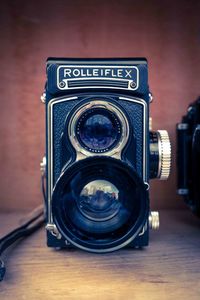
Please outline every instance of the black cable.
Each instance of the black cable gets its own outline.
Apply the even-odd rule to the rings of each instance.
[[[1,257],[4,252],[12,245],[20,239],[21,239],[28,236],[34,232],[38,229],[43,225],[45,220],[44,215],[44,207],[43,205],[38,207],[31,213],[31,217],[20,226],[15,229],[0,239],[0,281],[2,281],[4,277],[6,270],[5,264]],[[45,174],[43,174],[41,178],[42,190],[44,200],[46,199],[45,186]]]
[[[44,219],[41,215],[37,217],[35,224],[30,227],[31,228],[25,227],[23,228],[19,227],[12,232],[7,235],[1,240],[0,241],[0,256],[12,245],[20,239],[25,237],[29,235],[41,227],[41,226],[44,222]],[[4,277],[5,273],[6,270],[5,265],[2,259],[0,259],[0,281],[2,281]]]
[[[1,255],[1,251],[2,243],[9,238],[15,234],[19,231],[24,229],[27,228],[27,227],[41,216],[43,215],[43,212],[40,212],[39,214],[32,218],[22,225],[18,227],[12,231],[10,232],[2,238],[0,240],[0,253]]]

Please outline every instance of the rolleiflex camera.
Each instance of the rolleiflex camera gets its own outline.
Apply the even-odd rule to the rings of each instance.
[[[194,213],[200,217],[200,96],[195,102],[191,104],[188,108],[187,114],[182,118],[182,122],[177,125],[177,149],[178,147],[177,156],[178,178],[178,194],[182,196],[187,204],[191,209]]]
[[[42,99],[46,106],[46,168],[47,182],[46,215],[47,243],[49,247],[75,247],[92,252],[103,253],[116,250],[126,246],[133,247],[142,247],[148,245],[150,227],[157,228],[159,224],[158,213],[150,211],[149,202],[149,179],[156,178],[165,179],[169,176],[171,151],[168,133],[163,130],[152,132],[149,127],[149,104],[152,99],[148,85],[148,69],[146,59],[141,58],[127,59],[70,59],[48,58],[47,63],[47,81]]]

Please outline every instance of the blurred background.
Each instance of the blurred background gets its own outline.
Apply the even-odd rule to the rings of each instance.
[[[50,56],[66,57],[146,57],[149,62],[149,82],[154,98],[151,108],[154,129],[168,129],[172,141],[173,157],[172,173],[168,182],[161,182],[157,180],[151,182],[151,205],[153,209],[168,208],[184,208],[182,201],[176,194],[175,141],[175,125],[186,111],[188,104],[194,100],[200,93],[200,1],[159,1],[109,0],[105,1],[89,0],[56,0],[33,0],[1,0],[0,5],[0,169],[0,211],[23,210],[30,210],[41,202],[39,162],[45,151],[45,132],[44,124],[45,120],[44,107],[40,102],[40,96],[43,91],[45,80],[45,59]]]

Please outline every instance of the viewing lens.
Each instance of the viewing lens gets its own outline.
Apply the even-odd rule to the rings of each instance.
[[[92,152],[100,153],[108,151],[115,146],[118,142],[121,136],[121,124],[117,116],[112,112],[103,108],[94,108],[89,110],[82,114],[77,123],[76,128],[76,133],[80,143],[86,149]]]

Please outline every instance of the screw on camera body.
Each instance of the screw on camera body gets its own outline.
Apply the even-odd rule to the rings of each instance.
[[[64,88],[66,85],[67,84],[63,81],[62,80],[59,84],[60,89],[61,88]]]
[[[132,81],[130,82],[130,86],[132,89],[136,88],[137,85],[136,82]]]

